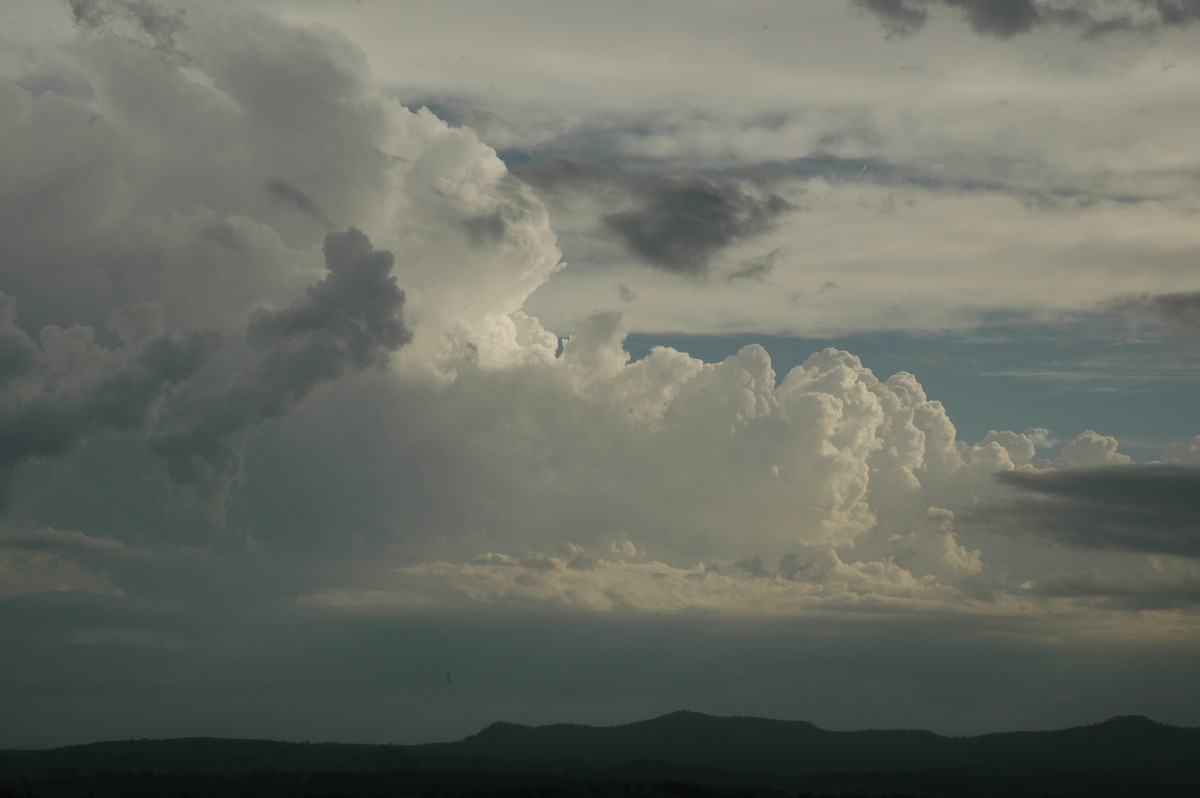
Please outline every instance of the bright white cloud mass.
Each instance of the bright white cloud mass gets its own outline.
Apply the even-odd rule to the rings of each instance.
[[[0,746],[48,745],[132,736],[208,735],[413,742],[462,736],[491,721],[617,723],[676,709],[803,718],[828,728],[923,727],[954,733],[1063,726],[1130,712],[1200,726],[1200,437],[1194,402],[1200,382],[1200,161],[1197,156],[1200,6],[1191,2],[905,2],[572,4],[260,2],[171,3],[164,0],[28,1],[0,23],[0,736]]]

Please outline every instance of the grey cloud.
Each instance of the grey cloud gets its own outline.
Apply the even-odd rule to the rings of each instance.
[[[462,222],[473,246],[479,247],[502,240],[506,230],[506,225],[503,218],[499,212],[470,218]]]
[[[594,200],[627,206],[631,198],[636,207],[601,215],[602,229],[617,236],[626,249],[650,266],[669,272],[692,277],[708,276],[713,259],[726,247],[774,230],[779,217],[795,207],[788,199],[768,191],[754,191],[746,181],[644,172],[625,172],[598,164],[557,157],[547,162],[526,164],[513,171],[537,190],[550,193],[569,193],[587,189]],[[606,196],[598,188],[609,189],[615,196]]]
[[[527,163],[511,166],[512,172],[529,184],[542,191],[556,191],[564,188],[574,188],[581,184],[618,181],[622,175],[618,170],[592,162],[570,158],[556,157],[547,161]]]
[[[1041,14],[1032,0],[942,0],[946,5],[961,10],[970,26],[978,33],[995,36],[999,38],[1008,38],[1028,31],[1041,20]]]
[[[1152,6],[1164,23],[1171,25],[1187,25],[1200,19],[1200,0],[1154,0]],[[1143,0],[1143,4],[1149,4]]]
[[[79,531],[61,530],[47,527],[36,529],[17,529],[0,527],[0,548],[14,548],[71,551],[88,551],[116,557],[143,558],[154,556],[150,551],[130,545],[109,537],[88,535]]]
[[[898,0],[892,3],[885,0],[856,0],[856,5],[876,15],[891,34],[900,35],[911,34],[925,25],[929,18],[928,6],[938,4],[959,10],[971,28],[980,34],[1008,38],[1026,32],[1041,21],[1042,15],[1032,0]]]
[[[734,563],[733,566],[743,571],[751,576],[764,578],[770,575],[764,566],[761,556],[756,556],[751,558],[745,558]]]
[[[619,235],[627,248],[650,265],[669,272],[695,277],[707,275],[713,257],[731,244],[771,231],[778,217],[793,207],[786,199],[774,194],[757,197],[744,191],[736,183],[698,178],[657,178],[642,189],[642,205],[638,209],[610,214],[603,217],[604,226]]]
[[[266,181],[267,191],[272,199],[301,211],[329,228],[335,226],[319,209],[315,202],[301,190],[281,180],[275,178],[271,178]]]
[[[1128,295],[1115,298],[1104,304],[1104,309],[1116,314],[1134,317],[1148,318],[1160,321],[1177,332],[1195,334],[1200,332],[1200,292],[1181,292],[1176,293],[1152,295],[1147,293]]]
[[[0,491],[12,469],[32,457],[64,455],[90,436],[106,430],[128,430],[142,425],[169,388],[189,378],[219,346],[219,337],[212,331],[185,330],[177,333],[152,333],[158,325],[145,307],[113,314],[114,331],[126,342],[122,348],[110,349],[97,344],[94,331],[88,327],[44,328],[37,343],[16,325],[16,305],[12,299],[0,293]]]
[[[76,24],[89,28],[96,28],[103,24],[112,12],[110,5],[99,0],[70,0],[70,5]]]
[[[68,0],[76,25],[88,29],[99,29],[109,24],[115,19],[125,20],[132,23],[149,38],[155,50],[162,54],[180,55],[177,46],[177,37],[186,27],[183,10],[168,11],[150,0]]]
[[[1200,467],[1155,463],[1037,472],[1014,471],[997,473],[996,480],[1019,490],[1022,494],[1010,502],[975,511],[970,519],[1012,534],[1028,534],[1083,548],[1171,554],[1200,558]]]
[[[211,507],[220,516],[226,493],[242,472],[243,432],[265,421],[285,415],[319,385],[336,380],[347,370],[385,367],[392,352],[411,340],[400,314],[406,297],[391,274],[394,258],[390,252],[374,250],[366,235],[354,228],[326,235],[324,248],[328,277],[308,287],[306,295],[278,312],[260,308],[251,316],[246,335],[254,359],[232,376],[226,384],[214,386],[168,408],[151,435],[151,447],[167,459],[169,473],[176,482],[189,486],[212,502]]]
[[[855,5],[875,15],[891,35],[908,35],[922,28],[928,21],[930,8],[938,6],[955,10],[976,33],[1006,39],[1028,32],[1039,26],[1050,24],[1079,29],[1088,38],[1122,31],[1151,31],[1158,28],[1187,26],[1200,19],[1200,0],[1139,0],[1127,3],[1128,11],[1110,16],[1098,16],[1094,3],[1081,0],[1052,4],[1030,0],[889,0],[855,0]]]
[[[1053,598],[1096,599],[1109,609],[1144,610],[1181,607],[1200,603],[1200,581],[1195,575],[1151,573],[1145,574],[1110,574],[1093,569],[1084,572],[1050,575],[1037,579],[1026,588],[1033,595]]]
[[[877,16],[891,35],[907,35],[923,27],[928,17],[928,12],[921,6],[908,0],[855,0],[855,5],[869,11]]]
[[[728,282],[735,282],[741,280],[763,281],[768,277],[785,254],[784,248],[780,247],[765,254],[747,260],[727,276]]]

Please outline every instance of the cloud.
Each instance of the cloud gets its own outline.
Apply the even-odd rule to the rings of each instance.
[[[289,25],[267,15],[188,7],[188,25],[172,29],[179,58],[164,58],[147,46],[143,27],[166,23],[136,3],[78,3],[80,34],[58,54],[90,89],[74,99],[0,82],[0,211],[11,223],[0,226],[0,287],[21,301],[20,329],[8,312],[0,340],[0,390],[4,391],[5,471],[38,455],[64,454],[102,430],[148,435],[151,449],[166,457],[172,477],[218,505],[241,473],[247,430],[291,411],[317,388],[348,372],[383,368],[402,344],[419,338],[421,346],[404,368],[438,373],[449,353],[473,351],[485,362],[553,356],[559,341],[519,308],[527,296],[561,265],[545,209],[528,187],[508,175],[501,160],[468,129],[453,129],[427,112],[413,113],[379,92],[360,50],[343,36],[320,26]],[[85,348],[106,366],[87,387],[81,381],[93,372],[79,353],[65,372],[44,364],[45,353]],[[389,251],[403,251],[404,292],[398,288]],[[357,228],[326,236],[331,219],[355,220]],[[165,361],[194,354],[186,376]],[[105,395],[109,409],[78,396],[87,389]],[[150,335],[166,325],[212,331]],[[114,396],[121,379],[131,395]]]
[[[300,190],[281,180],[271,178],[266,181],[266,187],[271,197],[304,213],[328,227],[336,226],[324,216],[310,197]]]
[[[110,26],[115,21],[132,23],[135,31],[148,37],[156,52],[166,55],[179,55],[176,46],[178,36],[186,27],[184,10],[169,11],[151,0],[68,0],[74,20],[82,29],[95,30]]]
[[[728,274],[726,278],[730,283],[742,280],[763,281],[767,278],[786,254],[783,247],[779,247],[763,255],[750,258],[733,271]]]
[[[1081,548],[1180,555],[1200,558],[1200,538],[1196,533],[1195,519],[1200,511],[1200,467],[1165,463],[1118,465],[1050,471],[1014,471],[998,473],[995,478],[1000,483],[1017,489],[1022,494],[1013,500],[981,510],[975,518],[1008,534],[1026,534]]]
[[[1192,438],[1190,442],[1184,443],[1172,443],[1165,446],[1163,462],[1187,465],[1200,465],[1200,434]]]
[[[1200,604],[1200,575],[1194,568],[1178,567],[1166,570],[1160,565],[1157,570],[1132,574],[1115,574],[1096,569],[1079,572],[1043,576],[1022,586],[1023,590],[1040,597],[1073,599],[1092,603],[1108,609],[1141,611],[1188,607]]]
[[[48,527],[28,528],[1,525],[0,530],[0,598],[54,591],[83,592],[118,596],[121,592],[111,574],[106,573],[106,567],[114,561],[151,560],[156,555],[147,549],[125,543],[117,539]]]
[[[603,222],[606,227],[619,235],[630,250],[651,265],[670,272],[695,277],[707,275],[713,256],[732,244],[773,230],[778,216],[793,208],[791,203],[776,194],[757,197],[734,185],[697,178],[659,181],[646,189],[642,205],[633,210],[604,215]]]
[[[47,527],[35,529],[16,528],[5,526],[0,528],[0,546],[8,548],[43,549],[49,550],[94,552],[106,556],[132,558],[142,558],[152,556],[150,552],[109,537],[88,535],[82,532],[56,529]]]
[[[351,613],[409,614],[433,607],[482,605],[560,608],[596,613],[691,613],[759,617],[807,615],[823,611],[853,612],[867,603],[876,610],[919,611],[955,604],[962,606],[974,602],[936,580],[920,579],[893,562],[844,562],[830,549],[819,550],[823,558],[819,567],[785,564],[786,576],[767,570],[760,558],[682,568],[655,560],[633,561],[604,559],[578,549],[563,556],[529,553],[519,556],[488,553],[470,562],[432,562],[400,568],[391,575],[390,586],[366,590],[327,590],[299,598],[301,606]]]
[[[1125,465],[1131,463],[1131,458],[1117,451],[1119,443],[1114,437],[1101,435],[1092,430],[1085,430],[1073,440],[1062,447],[1059,458],[1054,463],[1055,467],[1061,469],[1093,468],[1102,466]]]
[[[1100,306],[1105,310],[1126,317],[1156,321],[1163,324],[1175,333],[1192,337],[1200,333],[1200,292],[1180,292],[1161,294],[1131,294],[1111,299]]]
[[[36,341],[16,326],[16,300],[0,293],[0,501],[12,470],[30,458],[65,455],[91,436],[107,431],[136,430],[146,423],[169,389],[192,376],[219,346],[219,337],[212,331],[161,332],[158,309],[144,307],[124,309],[114,314],[111,326],[125,344],[119,347],[100,346],[92,327],[44,327]]]
[[[730,246],[775,230],[780,218],[796,207],[781,195],[759,188],[748,182],[730,179],[660,174],[648,171],[626,173],[597,164],[558,157],[550,161],[519,166],[515,173],[540,191],[555,194],[603,190],[598,196],[603,204],[605,191],[616,195],[608,202],[633,207],[600,214],[601,228],[618,239],[628,251],[648,265],[669,273],[692,277],[708,276],[714,259]],[[732,278],[754,277],[770,270],[771,262],[744,264]]]
[[[1039,2],[1035,0],[898,0],[892,3],[885,0],[855,0],[855,4],[878,17],[890,34],[905,36],[923,28],[929,19],[929,7],[941,7],[955,10],[977,34],[1007,39],[1045,25],[1058,25],[1079,29],[1087,36],[1097,36],[1122,31],[1146,31],[1166,27],[1186,27],[1200,19],[1200,4],[1192,0],[1142,0],[1118,4],[1115,14],[1101,15],[1096,13],[1096,4],[1077,0],[1060,3]]]
[[[391,273],[394,259],[389,251],[376,251],[362,232],[353,228],[326,234],[324,250],[328,276],[308,288],[304,297],[277,311],[261,308],[252,315],[245,335],[254,359],[235,373],[226,384],[209,388],[163,410],[150,435],[150,447],[167,458],[171,478],[197,489],[223,513],[225,493],[242,472],[243,433],[262,422],[285,415],[319,385],[337,380],[346,370],[385,367],[392,353],[412,338],[400,316],[406,298]]]
[[[924,26],[928,18],[928,12],[921,4],[907,0],[855,0],[855,5],[876,15],[891,35],[908,35]]]
[[[509,64],[531,64],[528,46],[503,52],[529,20],[484,3],[448,25],[444,6],[405,7],[406,25],[381,24],[390,4],[277,4],[290,19],[360,11],[385,43],[367,57],[348,37],[225,4],[189,3],[185,26],[134,15],[136,3],[78,2],[78,35],[51,59],[32,48],[28,70],[41,78],[0,85],[0,286],[20,308],[0,335],[0,424],[21,457],[0,528],[0,603],[7,693],[25,737],[66,722],[85,740],[113,730],[92,718],[117,718],[128,735],[246,734],[385,737],[393,730],[395,700],[412,698],[422,718],[465,717],[429,695],[454,671],[453,694],[501,696],[509,704],[470,701],[482,722],[511,710],[585,713],[574,700],[587,690],[605,712],[643,713],[648,701],[690,705],[725,691],[728,713],[821,693],[833,719],[847,707],[919,707],[942,718],[981,714],[947,707],[946,679],[957,680],[952,704],[978,709],[979,683],[1020,684],[984,701],[1041,710],[1056,688],[1128,684],[1122,652],[1146,671],[1149,658],[1129,640],[1182,641],[1185,677],[1195,671],[1194,553],[1146,574],[1147,551],[1188,549],[1181,521],[1195,514],[1179,495],[1165,503],[1122,498],[1104,485],[1082,497],[1056,486],[1046,455],[1049,433],[993,431],[971,444],[936,395],[899,367],[906,342],[886,335],[864,361],[833,347],[787,370],[761,346],[716,361],[658,346],[634,360],[622,337],[631,328],[695,332],[965,328],[1000,316],[1019,349],[1033,338],[1066,362],[1079,350],[1031,320],[1133,291],[1153,296],[1196,287],[1178,283],[1196,243],[1186,145],[1190,63],[1164,77],[1153,49],[1128,69],[1090,42],[931,47],[914,38],[882,47],[838,4],[771,5],[770,29],[717,5],[696,15],[673,4],[646,6],[646,17],[584,11],[539,29],[536,49],[562,66],[510,81]],[[511,173],[490,146],[468,127],[455,126],[394,99],[404,90],[386,81],[428,82],[430,97],[495,80],[492,128],[540,160]],[[992,38],[1021,30],[1020,4],[987,21],[964,5],[905,3],[911,27],[944,13],[965,18]],[[1064,447],[1056,466],[1131,468],[1113,437],[1089,432]],[[1113,524],[1108,549],[1079,552],[1049,523],[1078,517]],[[1087,190],[1086,199],[1030,208],[1023,190]],[[211,501],[225,527],[179,506],[180,493]],[[578,156],[568,162],[519,139],[564,123],[542,139]],[[1021,426],[1039,422],[1032,389],[1011,403]],[[695,42],[720,40],[729,57],[699,63]],[[1133,127],[1110,118],[1157,97]],[[1196,463],[1196,443],[1176,444],[1166,458]],[[189,328],[208,346],[183,368]],[[995,471],[1028,474],[1037,489],[993,478]],[[19,437],[30,429],[61,437],[36,446]],[[789,203],[804,203],[805,225],[788,225]],[[632,688],[581,674],[619,671]],[[1116,643],[1079,653],[1090,634]],[[19,415],[38,403],[71,409]],[[1047,688],[1045,657],[1062,667]],[[581,25],[586,35],[564,37],[558,25]]]

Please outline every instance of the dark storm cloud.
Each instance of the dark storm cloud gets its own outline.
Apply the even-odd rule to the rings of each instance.
[[[1144,293],[1117,297],[1102,306],[1107,310],[1121,315],[1153,319],[1161,322],[1177,332],[1195,334],[1200,333],[1200,292],[1182,292],[1176,293],[1152,295]]]
[[[269,195],[272,199],[302,212],[328,227],[335,226],[319,209],[315,202],[301,190],[281,180],[275,178],[271,178],[266,181],[266,187]]]
[[[557,158],[547,162],[524,165],[514,172],[536,189],[550,193],[578,191],[599,186],[617,190],[619,196],[634,200],[634,208],[601,215],[602,228],[618,237],[623,245],[646,264],[664,271],[692,277],[708,276],[713,258],[729,246],[773,230],[780,216],[795,207],[787,199],[768,191],[755,191],[749,183],[732,179],[668,175],[645,172],[625,172],[593,163]]]
[[[212,509],[221,514],[225,493],[240,474],[244,432],[265,421],[285,415],[319,385],[338,379],[346,370],[385,367],[392,352],[411,340],[401,316],[405,295],[391,274],[394,259],[390,252],[374,250],[365,234],[353,228],[326,235],[324,248],[328,277],[308,287],[306,295],[278,312],[260,308],[251,316],[246,337],[254,358],[225,384],[213,387],[167,409],[151,437],[152,448],[167,458],[169,471],[174,481],[189,486],[212,502]]]
[[[1028,534],[1083,548],[1132,551],[1200,557],[1200,467],[1155,463],[1037,472],[1010,471],[997,474],[996,479],[1024,494],[1009,502],[975,512],[972,519],[1013,534]]]
[[[908,35],[922,28],[928,21],[930,8],[945,7],[956,11],[976,33],[1006,39],[1028,32],[1041,25],[1052,24],[1080,29],[1087,36],[1097,36],[1120,31],[1145,31],[1167,26],[1186,26],[1200,19],[1200,0],[1138,0],[1128,3],[1129,12],[1110,16],[1096,16],[1094,4],[1080,0],[1052,5],[1032,0],[854,0],[855,5],[877,16],[891,35]],[[1140,10],[1142,17],[1134,16]]]
[[[16,325],[16,301],[0,293],[0,492],[13,468],[32,457],[64,455],[90,436],[106,430],[125,430],[140,427],[167,389],[189,378],[220,345],[216,332],[189,330],[169,334],[154,331],[155,322],[137,309],[114,314],[109,325],[125,343],[125,347],[109,349],[99,345],[91,328],[77,326],[70,328],[46,327],[36,342]]]

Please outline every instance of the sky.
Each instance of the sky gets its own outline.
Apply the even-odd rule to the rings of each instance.
[[[45,747],[110,739],[197,736],[407,743],[459,739],[492,722],[618,724],[680,710],[807,720],[827,729],[924,728],[947,734],[1062,728],[1129,713],[1200,727],[1200,150],[1200,4],[1192,0],[873,0],[605,3],[337,0],[8,0],[0,20],[0,747]]]

